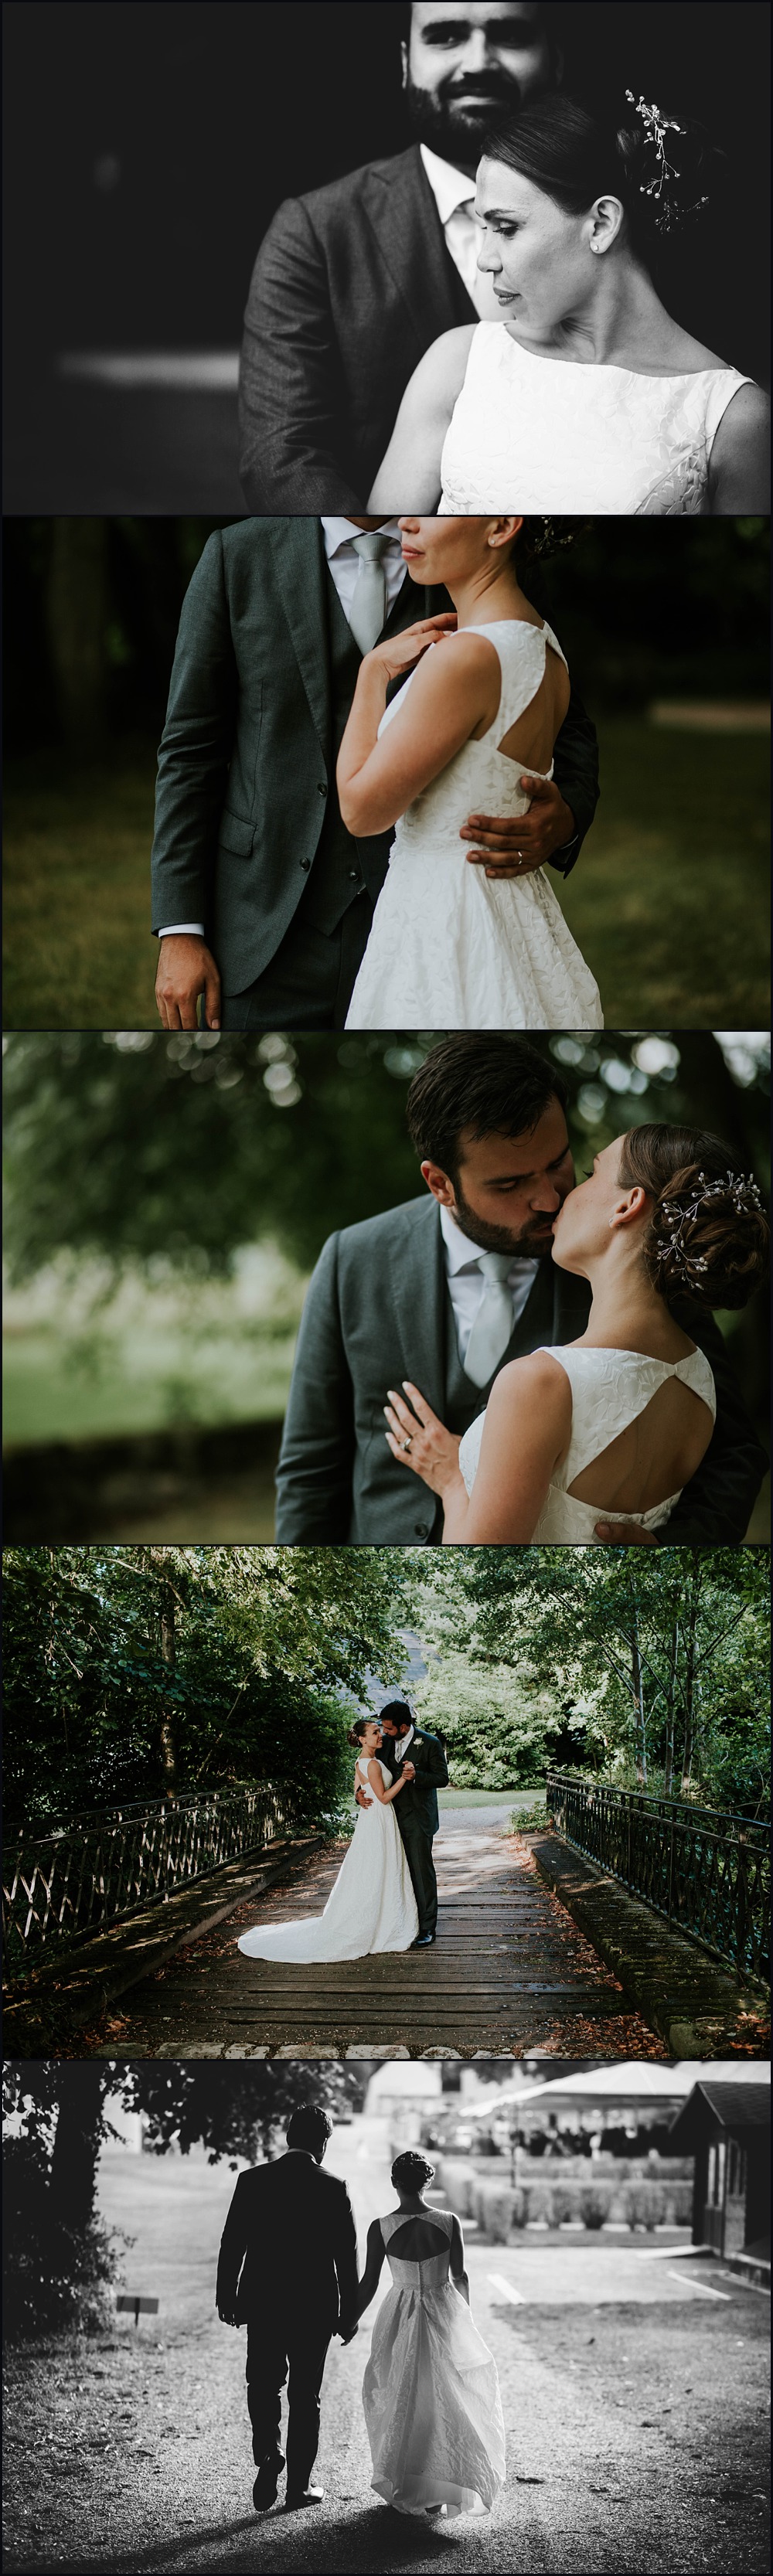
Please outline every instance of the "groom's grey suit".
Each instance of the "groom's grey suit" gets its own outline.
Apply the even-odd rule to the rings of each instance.
[[[410,1379],[450,1430],[461,1434],[482,1409],[491,1387],[475,1387],[461,1365],[447,1284],[438,1206],[429,1194],[329,1237],[312,1277],[301,1324],[277,1476],[277,1539],[286,1543],[394,1543],[420,1546],[441,1539],[443,1509],[413,1471],[395,1462],[386,1442],[384,1412],[387,1390]],[[706,1457],[667,1524],[667,1543],[742,1544],[767,1462],[746,1415],[721,1335],[711,1319],[697,1316],[690,1301],[673,1302],[674,1317],[707,1354],[717,1383],[717,1421]],[[567,1343],[585,1330],[591,1296],[586,1282],[558,1269],[549,1258],[544,1259],[500,1365],[537,1347]]]

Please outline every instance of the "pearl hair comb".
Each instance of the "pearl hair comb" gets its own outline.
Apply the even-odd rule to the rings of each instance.
[[[651,177],[640,182],[639,193],[653,201],[656,229],[666,236],[688,215],[696,212],[708,203],[707,195],[698,196],[690,206],[679,204],[678,189],[681,175],[675,164],[669,160],[665,138],[667,134],[684,135],[687,129],[675,118],[667,115],[655,103],[647,104],[642,96],[636,100],[632,91],[626,89],[625,98],[641,120],[647,145],[654,154],[654,166]]]
[[[663,1257],[693,1272],[707,1273],[709,1266],[707,1259],[691,1249],[689,1235],[685,1238],[685,1231],[694,1223],[700,1209],[715,1199],[730,1199],[735,1214],[740,1217],[763,1212],[763,1200],[753,1175],[738,1175],[729,1170],[724,1176],[712,1182],[704,1172],[699,1171],[697,1182],[683,1200],[673,1199],[661,1204],[658,1217],[668,1231],[668,1239],[663,1248]]]

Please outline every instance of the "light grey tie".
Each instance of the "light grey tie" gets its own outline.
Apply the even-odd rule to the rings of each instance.
[[[359,569],[348,617],[350,629],[363,655],[371,650],[381,633],[386,620],[387,606],[387,583],[383,560],[391,540],[382,529],[355,536],[352,542],[360,558]]]
[[[513,1298],[507,1281],[512,1262],[512,1255],[487,1252],[481,1255],[478,1266],[484,1280],[484,1293],[472,1329],[463,1364],[466,1374],[478,1388],[488,1384],[511,1339],[513,1330]]]

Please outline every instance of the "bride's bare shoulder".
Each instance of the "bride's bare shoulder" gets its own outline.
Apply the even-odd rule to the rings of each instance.
[[[438,392],[452,392],[454,401],[464,380],[470,348],[476,325],[457,325],[441,335],[430,347],[420,363],[426,381],[430,381]]]
[[[506,1364],[498,1374],[488,1401],[487,1413],[506,1418],[517,1407],[521,1419],[527,1406],[538,1412],[542,1421],[549,1414],[551,1426],[564,1415],[571,1419],[572,1402],[571,1387],[565,1370],[551,1352],[541,1348]]]

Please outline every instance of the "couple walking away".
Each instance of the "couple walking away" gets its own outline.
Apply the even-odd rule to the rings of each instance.
[[[359,1811],[353,1837],[322,1916],[253,1930],[240,1937],[238,1948],[249,1957],[305,1962],[359,1959],[372,1952],[401,1951],[433,1945],[436,1937],[438,1902],[432,1843],[439,1826],[437,1790],[448,1783],[448,1770],[440,1742],[414,1725],[407,1703],[390,1701],[378,1720],[356,1720],[349,1739],[357,1750],[354,1792]]]
[[[718,310],[706,292],[717,251],[704,229],[733,223],[722,154],[665,87],[661,106],[622,81],[612,107],[567,96],[548,9],[482,0],[434,0],[412,8],[402,54],[405,99],[415,140],[406,152],[358,169],[279,207],[257,257],[245,317],[240,393],[242,483],[251,510],[339,508],[542,511],[671,514],[768,512],[768,405],[762,389],[732,364],[732,296],[724,302],[720,354],[670,309],[683,304],[690,249],[698,309]]]
[[[711,1309],[740,1309],[765,1279],[770,1232],[756,1183],[722,1141],[681,1124],[648,1124],[619,1135],[576,1177],[567,1129],[565,1084],[552,1060],[518,1036],[461,1034],[434,1046],[408,1089],[408,1123],[428,1194],[330,1236],[313,1274],[301,1323],[277,1477],[277,1538],[285,1543],[576,1542],[742,1545],[766,1466]]]
[[[285,2460],[281,2447],[281,2393],[289,2374],[285,2501],[288,2510],[321,2503],[324,2489],[311,2483],[320,2430],[320,2392],[329,2343],[336,2334],[348,2345],[375,2294],[386,2257],[392,2284],[376,2316],[361,2395],[377,2493],[399,2513],[448,2520],[490,2509],[505,2476],[504,2425],[495,2363],[471,2317],[462,2232],[455,2214],[427,2206],[424,2196],[434,2168],[411,2150],[397,2157],[390,2173],[398,2204],[369,2228],[364,2275],[359,2280],[354,2216],[345,2184],[321,2170],[332,2124],[324,2110],[310,2105],[291,2114],[285,2155],[240,2175],[223,2230],[215,2302],[223,2323],[247,2326],[247,2392],[256,2473],[252,2500],[261,2514],[274,2505]]]
[[[161,944],[155,993],[165,1029],[195,1028],[200,998],[206,1026],[228,1030],[467,1027],[576,1028],[602,1025],[600,993],[571,936],[545,868],[569,874],[594,815],[599,783],[595,733],[571,684],[561,645],[524,588],[536,561],[570,540],[566,524],[514,515],[246,521],[209,538],[184,602],[159,761],[153,860],[153,925]]]

